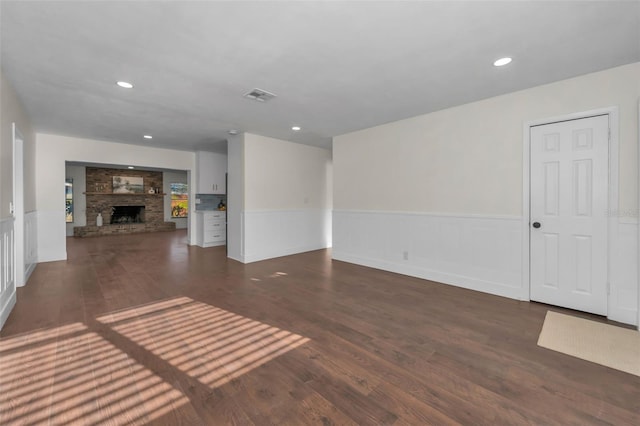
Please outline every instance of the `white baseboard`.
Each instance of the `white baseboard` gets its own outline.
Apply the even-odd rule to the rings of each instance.
[[[515,299],[519,299],[520,295],[520,289],[515,287],[506,286],[499,283],[477,279],[473,277],[438,271],[407,265],[401,265],[396,263],[356,257],[337,252],[334,247],[332,255],[333,259],[347,262],[414,277],[436,282],[487,293],[499,296]]]
[[[262,253],[251,256],[244,256],[243,261],[245,263],[250,263],[274,258],[292,255],[311,251],[323,249],[328,248],[323,244],[322,244],[308,246],[283,248],[276,250],[270,251],[266,251]]]

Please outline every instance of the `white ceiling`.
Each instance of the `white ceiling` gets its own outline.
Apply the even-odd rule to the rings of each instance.
[[[221,150],[229,128],[329,148],[332,136],[558,80],[640,60],[640,2],[531,2],[448,1],[444,2],[352,2],[89,1],[1,1],[1,68],[21,99],[37,131],[97,139],[189,150]],[[278,97],[264,104],[242,98],[243,94],[256,87],[275,93]],[[513,56],[513,64],[503,68],[492,67],[492,61],[503,56]],[[118,79],[133,82],[134,90],[123,90],[114,85]],[[291,132],[291,125],[301,125],[301,132]],[[143,139],[142,134],[153,134],[152,141]]]

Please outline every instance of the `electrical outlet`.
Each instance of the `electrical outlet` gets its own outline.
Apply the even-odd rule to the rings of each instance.
[[[404,260],[408,260],[409,253],[407,252],[409,251],[403,251],[403,258]]]

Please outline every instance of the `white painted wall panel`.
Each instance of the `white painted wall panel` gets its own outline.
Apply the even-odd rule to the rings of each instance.
[[[522,284],[521,260],[522,242],[522,218],[514,216],[456,215],[377,211],[333,210],[333,259],[340,260],[417,277],[515,299],[528,300],[530,290]],[[637,324],[637,283],[638,279],[637,252],[637,223],[621,223],[615,231],[617,243],[611,249],[611,294],[609,302],[609,319],[630,324]],[[404,252],[408,255],[405,261]]]
[[[625,323],[638,325],[638,255],[638,222],[620,221],[617,226],[618,228],[616,233],[618,237],[614,242],[611,253],[610,266],[610,283],[611,289],[609,297],[609,319]]]
[[[333,258],[409,275],[514,298],[521,297],[520,255],[520,217],[497,217],[463,216],[393,212],[333,211]]]
[[[38,261],[37,240],[37,212],[35,211],[25,213],[25,283],[27,283],[29,278],[35,267]]]
[[[15,273],[14,263],[15,259],[14,232],[14,218],[8,218],[6,219],[0,219],[0,329],[2,328],[16,302]]]
[[[331,211],[318,209],[301,209],[297,210],[251,211],[244,211],[244,226],[245,234],[243,262],[247,263],[314,250],[326,248],[331,246]]]

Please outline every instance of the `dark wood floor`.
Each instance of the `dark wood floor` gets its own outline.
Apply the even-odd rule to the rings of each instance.
[[[39,264],[26,287],[18,290],[18,303],[0,335],[0,424],[164,424],[168,425],[277,424],[435,424],[510,424],[597,424],[640,425],[640,378],[538,347],[536,343],[548,306],[511,300],[331,260],[329,251],[318,251],[245,265],[226,259],[223,247],[205,249],[185,246],[186,232],[178,232],[68,240],[68,261]]]

